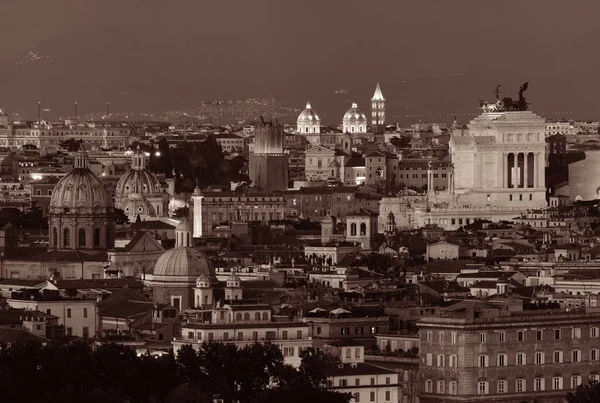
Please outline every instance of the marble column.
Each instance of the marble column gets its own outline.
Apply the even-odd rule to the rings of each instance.
[[[538,153],[538,168],[539,166],[538,173],[538,186],[543,188],[544,186],[545,188],[545,166],[544,159],[545,153]]]
[[[520,175],[518,163],[519,157],[519,153],[513,153],[514,157],[513,164],[512,176],[513,182],[513,188],[518,188],[520,184]]]
[[[538,158],[538,153],[534,153],[533,156],[534,168],[533,172],[534,178],[534,188],[536,188],[539,186],[538,171],[538,167],[539,163]]]
[[[528,188],[529,187],[528,172],[528,157],[529,153],[528,152],[524,152],[526,153],[523,153],[524,157],[523,174],[523,186],[524,188]]]

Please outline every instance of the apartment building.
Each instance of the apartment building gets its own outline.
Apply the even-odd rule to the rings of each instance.
[[[600,380],[600,311],[570,310],[536,310],[512,312],[505,308],[479,301],[463,301],[448,307],[438,309],[434,315],[424,318],[419,322],[420,332],[420,346],[419,387],[421,403],[480,402],[509,402],[536,401],[540,403],[561,402],[567,392],[590,379]]]

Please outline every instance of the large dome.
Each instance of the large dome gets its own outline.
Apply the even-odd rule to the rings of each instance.
[[[366,124],[367,120],[366,116],[358,107],[356,103],[353,103],[351,108],[346,112],[344,116],[343,121],[351,124]]]
[[[203,276],[214,279],[215,275],[214,266],[206,254],[190,247],[178,247],[166,251],[157,261],[154,268],[153,277],[162,276],[193,277],[193,279]]]
[[[300,114],[297,119],[297,123],[315,123],[320,122],[320,119],[316,112],[311,107],[310,103],[307,103],[306,107]]]
[[[161,186],[159,181],[155,175],[147,169],[131,169],[120,178],[116,186],[115,197],[126,197],[131,194],[152,195],[161,195]]]
[[[108,212],[112,212],[113,208],[113,202],[111,197],[105,188],[103,183],[87,166],[87,158],[84,154],[80,154],[76,159],[75,168],[55,185],[51,198],[49,208],[49,213],[62,213],[77,212],[88,213],[92,211],[96,213]]]

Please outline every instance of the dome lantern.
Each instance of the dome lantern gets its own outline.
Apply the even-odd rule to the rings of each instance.
[[[175,230],[176,236],[176,248],[184,248],[191,247],[192,227],[187,217],[184,217],[177,226]]]

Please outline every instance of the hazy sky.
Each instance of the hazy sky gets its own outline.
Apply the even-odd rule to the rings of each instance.
[[[324,120],[337,123],[353,99],[366,111],[376,82],[380,80],[390,113],[455,114],[475,112],[478,99],[493,98],[492,89],[502,83],[503,95],[515,97],[522,82],[531,82],[526,95],[532,110],[546,116],[556,112],[573,112],[572,118],[600,119],[596,95],[600,87],[600,55],[597,48],[600,37],[600,0],[514,0],[492,1],[470,0],[26,0],[0,0],[0,108],[34,116],[37,100],[56,113],[68,113],[76,99],[82,112],[103,110],[104,102],[110,101],[116,111],[156,111],[197,106],[202,100],[273,96],[293,106],[302,107],[308,98]],[[28,61],[29,52],[50,58]],[[333,94],[338,89],[349,89],[349,94]]]

